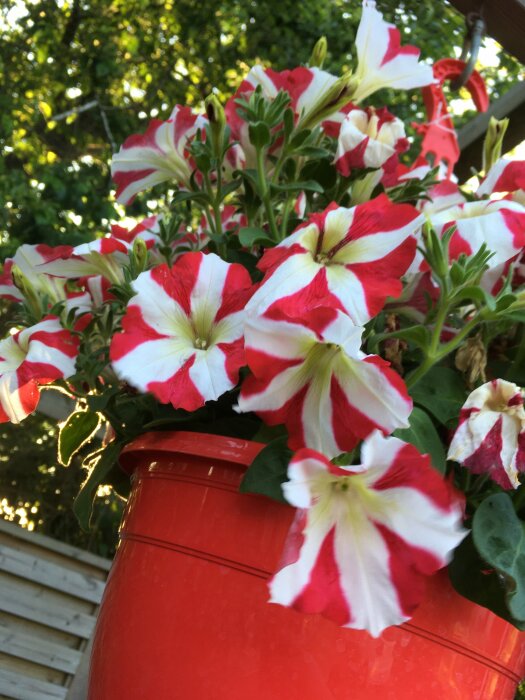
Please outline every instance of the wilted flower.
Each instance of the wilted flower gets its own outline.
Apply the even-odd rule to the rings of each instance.
[[[525,470],[525,414],[522,389],[512,383],[501,379],[497,379],[486,383],[474,390],[469,396],[460,413],[459,424],[449,448],[448,459],[456,461],[476,474],[488,473],[493,480],[505,489],[517,488],[519,484],[518,474]]]

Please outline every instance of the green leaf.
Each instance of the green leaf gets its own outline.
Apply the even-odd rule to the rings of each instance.
[[[387,333],[380,333],[370,337],[370,351],[372,351],[382,342],[389,339],[396,338],[403,339],[419,347],[424,349],[428,347],[430,340],[430,334],[427,328],[421,325],[416,325]]]
[[[484,560],[498,571],[505,593],[506,603],[511,616],[517,620],[525,622],[525,524],[517,516],[511,499],[507,493],[499,493],[488,497],[481,504],[474,515],[472,532],[475,546]]]
[[[310,191],[319,193],[323,193],[324,191],[323,187],[315,180],[305,180],[296,182],[280,184],[272,184],[271,186],[272,190],[285,192],[306,191]]]
[[[430,455],[432,465],[441,473],[445,473],[446,461],[446,454],[440,437],[432,421],[426,412],[419,408],[415,407],[412,412],[409,419],[410,424],[409,428],[396,430],[393,434],[396,437],[415,446],[421,453]]]
[[[249,135],[250,141],[256,149],[263,148],[269,144],[271,139],[271,135],[270,130],[267,124],[261,121],[249,125]]]
[[[58,457],[61,464],[68,467],[73,456],[96,432],[100,424],[100,414],[89,411],[76,411],[70,415],[65,423],[60,430],[58,441]]]
[[[462,377],[454,370],[444,367],[434,367],[425,375],[410,389],[410,393],[415,403],[422,406],[442,424],[448,426],[456,421],[466,396],[466,388]]]
[[[469,534],[454,551],[453,559],[448,567],[449,576],[455,590],[461,595],[469,600],[490,610],[500,617],[506,620],[520,629],[525,630],[525,622],[520,622],[511,616],[505,601],[505,592],[501,584],[499,575],[494,569],[489,570],[486,563],[480,556],[473,542],[472,534]]]
[[[249,248],[256,244],[268,247],[274,246],[275,242],[269,236],[267,232],[260,228],[256,227],[241,227],[238,235],[240,243],[244,246]]]
[[[275,439],[266,446],[257,456],[248,469],[240,485],[240,491],[262,494],[279,501],[286,502],[284,498],[281,485],[287,478],[287,469],[292,453],[287,446],[287,437],[283,436]]]
[[[92,467],[86,480],[82,485],[73,505],[73,510],[83,530],[89,530],[93,502],[98,487],[108,475],[116,462],[123,446],[123,442],[112,442],[104,448],[97,454],[95,463]]]

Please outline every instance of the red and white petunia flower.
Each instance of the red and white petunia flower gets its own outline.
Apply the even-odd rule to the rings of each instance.
[[[236,100],[242,97],[246,99],[257,87],[261,87],[262,95],[268,100],[273,100],[281,90],[290,95],[290,106],[294,112],[296,122],[304,122],[327,101],[327,97],[339,78],[317,67],[310,68],[302,66],[294,69],[278,72],[260,65],[256,65],[251,69],[234,96],[227,103],[225,109],[228,123],[232,131],[233,138],[241,144],[246,166],[255,163],[255,150],[249,139],[248,125],[239,114],[239,109]],[[336,121],[337,130],[344,116],[344,109],[337,107],[329,118]],[[334,127],[329,128],[330,134]]]
[[[108,235],[85,244],[81,244],[65,252],[60,251],[61,246],[57,248],[55,256],[39,266],[40,271],[59,278],[75,279],[93,276],[102,276],[112,283],[121,284],[124,278],[123,267],[129,262],[128,253],[133,248],[130,242]]]
[[[265,252],[258,267],[266,273],[262,283],[248,305],[250,313],[262,313],[274,304],[286,300],[287,305],[294,304],[299,309],[326,303],[345,311],[357,325],[362,325],[379,312],[387,297],[397,297],[402,291],[401,277],[412,263],[416,248],[415,234],[424,219],[410,204],[393,204],[384,194],[372,200],[352,208],[338,207],[335,203],[319,214],[310,215],[309,220],[277,246]]]
[[[525,207],[515,202],[507,200],[482,200],[457,205],[430,215],[430,220],[439,236],[451,226],[455,225],[457,229],[450,240],[449,253],[451,260],[456,259],[463,253],[469,256],[475,254],[484,243],[493,254],[488,262],[488,270],[484,273],[481,284],[484,288],[495,293],[501,283],[501,279],[509,262],[517,257],[525,245]]]
[[[70,246],[59,246],[53,247],[43,244],[32,245],[23,243],[17,250],[13,258],[5,261],[3,274],[0,279],[0,295],[13,301],[23,301],[23,296],[15,286],[12,277],[12,269],[15,264],[37,294],[46,295],[52,304],[62,300],[66,298],[65,282],[42,272],[42,265],[54,259],[58,255],[69,256],[74,248]]]
[[[518,474],[525,471],[525,416],[523,391],[513,383],[501,379],[497,379],[484,384],[473,391],[461,409],[458,427],[452,439],[447,458],[456,461],[476,474],[488,473],[493,480],[505,489],[517,488],[520,484]]]
[[[353,102],[358,103],[382,88],[409,89],[428,85],[434,82],[433,72],[430,66],[418,62],[420,50],[413,46],[401,46],[399,29],[384,21],[381,13],[376,10],[376,4],[371,0],[364,0],[361,20],[357,31],[356,42],[358,65],[354,77],[355,91],[352,95]]]
[[[447,564],[454,549],[468,533],[462,527],[462,504],[459,494],[432,468],[428,456],[420,454],[415,447],[392,437],[386,438],[376,431],[363,444],[361,454],[362,464],[338,467],[332,464],[322,455],[312,450],[301,450],[293,458],[288,469],[288,481],[282,485],[287,501],[299,509],[285,545],[284,564],[270,582],[271,601],[307,613],[319,613],[344,627],[367,630],[376,638],[388,626],[399,624],[409,619],[424,596],[425,578]]]
[[[112,176],[117,186],[116,199],[123,204],[129,204],[134,198],[136,194],[162,182],[171,181],[175,184],[187,185],[194,167],[191,162],[188,152],[189,145],[199,129],[203,130],[207,123],[206,117],[194,114],[190,108],[177,105],[167,121],[152,120],[144,134],[133,135],[126,140],[117,154],[113,156],[111,168]]]
[[[245,331],[247,364],[253,373],[242,384],[238,407],[241,412],[255,412],[269,425],[286,424],[291,449],[308,447],[319,450],[331,458],[354,448],[357,443],[377,428],[388,434],[399,427],[407,427],[413,404],[401,378],[381,357],[363,354],[360,349],[363,328],[355,326],[347,315],[332,308],[317,307],[303,317],[289,316],[281,311],[272,312],[272,318],[265,316],[248,318]]]
[[[251,280],[245,268],[237,264],[227,264],[216,255],[193,252],[181,256],[172,268],[162,265],[141,274],[132,284],[136,294],[130,301],[122,322],[123,332],[113,337],[110,354],[116,374],[142,392],[150,392],[162,403],[172,403],[173,407],[193,411],[209,400],[215,400],[237,384],[239,370],[244,364],[244,306],[251,292]]]
[[[405,132],[403,122],[390,113],[386,108],[376,110],[372,108],[361,109],[357,108],[350,110],[342,123],[339,135],[335,164],[337,170],[347,177],[354,168],[377,168],[394,169],[398,161],[397,156],[408,149],[409,144]]]
[[[0,341],[0,421],[18,423],[35,410],[39,400],[39,385],[45,385],[55,380],[72,376],[75,372],[75,360],[78,353],[78,340],[62,327],[57,317],[49,316],[34,326],[19,331]]]
[[[521,190],[525,190],[525,161],[512,161],[507,159],[501,158],[492,166],[480,185],[477,190],[476,194],[480,197],[501,192],[512,193]]]
[[[161,217],[156,215],[145,218],[131,229],[115,224],[111,226],[111,232],[110,236],[132,245],[135,239],[140,239],[144,241],[148,249],[155,247],[161,243],[160,232],[160,224],[159,222]]]
[[[467,201],[456,183],[448,179],[444,179],[429,189],[427,193],[431,200],[420,200],[417,204],[417,208],[424,213],[426,217],[430,218],[442,211],[449,210],[454,206],[463,204]],[[421,250],[424,246],[422,232],[421,228],[416,234],[418,242],[418,247],[413,262],[407,271],[407,275],[417,274],[416,273],[429,271],[430,267],[426,261]]]
[[[3,270],[0,274],[0,297],[11,302],[20,302],[24,300],[24,296],[16,286],[14,283],[12,275],[12,269],[14,264],[13,259],[6,259],[3,265]]]
[[[504,200],[491,201],[487,200],[466,202],[430,215],[430,220],[439,236],[451,226],[455,225],[457,230],[451,238],[449,251],[451,259],[456,259],[462,252],[469,256],[476,253],[484,242],[494,255],[489,262],[489,266],[493,267],[508,260],[519,253],[525,244],[525,207],[515,202]]]

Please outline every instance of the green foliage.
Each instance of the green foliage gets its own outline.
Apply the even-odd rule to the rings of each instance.
[[[444,473],[446,464],[446,456],[442,441],[431,419],[425,411],[415,406],[410,416],[410,427],[405,429],[399,429],[394,432],[394,436],[413,445],[422,453],[430,456],[432,464],[439,472]]]
[[[474,544],[484,560],[498,572],[501,585],[505,593],[506,602],[510,615],[525,627],[525,525],[517,516],[511,499],[506,493],[499,493],[485,499],[474,514],[472,529]]]
[[[83,484],[74,502],[73,510],[78,519],[81,526],[84,530],[89,530],[91,523],[94,499],[98,487],[100,483],[104,482],[107,476],[115,464],[122,449],[123,443],[115,440],[106,446],[100,449],[96,454],[90,455],[86,464],[89,471],[87,478]]]
[[[81,531],[71,506],[85,476],[80,466],[81,457],[74,457],[71,466],[67,469],[57,464],[57,429],[54,422],[38,414],[27,417],[21,425],[0,424],[0,517],[25,526],[30,525],[39,532],[106,557],[113,554],[117,541],[117,532],[123,505],[122,501],[110,491],[95,501],[92,519],[92,528],[89,533]]]
[[[60,463],[65,466],[69,466],[72,458],[85,443],[88,442],[97,430],[100,423],[100,416],[96,413],[81,411],[77,411],[72,413],[61,427],[58,440],[58,455]]]
[[[456,423],[461,408],[465,399],[466,387],[460,375],[456,372],[446,367],[437,366],[431,369],[410,391],[412,397],[416,404],[422,406],[443,425],[450,427]]]
[[[248,492],[262,494],[279,501],[286,502],[282,490],[282,483],[287,480],[287,469],[292,453],[287,446],[287,436],[281,436],[271,441],[258,455],[249,467],[240,486],[240,491],[244,493]]]

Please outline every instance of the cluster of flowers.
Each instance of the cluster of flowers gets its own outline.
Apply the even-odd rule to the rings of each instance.
[[[391,434],[409,428],[413,404],[409,390],[431,367],[455,349],[498,309],[476,306],[471,299],[509,299],[507,307],[521,303],[509,291],[522,285],[525,238],[525,164],[497,160],[468,202],[454,181],[443,178],[412,203],[396,200],[395,193],[429,176],[430,164],[418,160],[409,168],[398,158],[409,146],[403,123],[384,108],[360,107],[361,102],[383,87],[411,89],[433,82],[432,68],[418,61],[418,49],[401,45],[399,31],[384,21],[373,2],[366,0],[356,40],[357,71],[340,79],[322,70],[323,42],[318,43],[311,66],[280,72],[254,66],[224,110],[211,98],[203,115],[177,105],[167,121],[153,120],[144,134],[129,137],[112,160],[118,202],[128,205],[139,192],[166,182],[193,205],[190,219],[149,217],[130,230],[114,225],[109,235],[76,247],[22,246],[0,276],[0,295],[23,304],[37,322],[0,341],[0,421],[19,422],[37,407],[40,386],[63,380],[62,387],[101,393],[119,382],[178,410],[193,412],[231,392],[236,412],[255,414],[269,426],[285,426],[292,457],[283,489],[287,501],[298,508],[287,548],[287,562],[270,583],[272,602],[323,614],[344,626],[369,630],[373,635],[408,619],[423,596],[423,579],[445,565],[467,532],[463,526],[464,499],[416,447]],[[525,463],[525,416],[522,391],[511,382],[495,379],[474,390],[463,407],[448,456],[476,473],[486,473],[504,489],[517,488]],[[428,347],[407,381],[380,355],[363,351],[386,311],[427,324]],[[110,351],[95,384],[87,382],[75,360],[94,327]],[[323,187],[317,182],[297,180],[286,163],[294,163],[296,171],[325,158],[328,151],[339,200],[321,206]],[[458,321],[458,291],[445,284],[455,273],[464,301]],[[110,308],[112,325],[103,338],[96,318],[108,322]],[[479,281],[474,298],[463,291]],[[403,340],[402,324],[390,336]],[[257,271],[238,261],[257,261]]]

